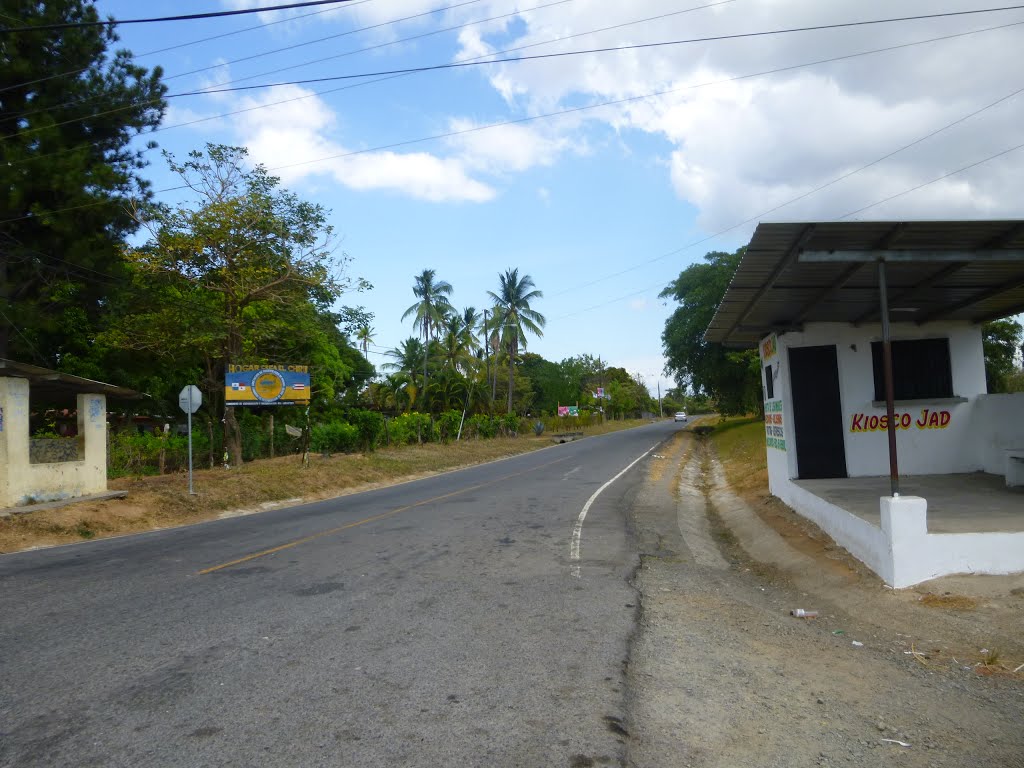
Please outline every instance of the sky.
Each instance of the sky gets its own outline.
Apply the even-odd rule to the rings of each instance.
[[[985,9],[1001,4],[958,0],[629,0],[356,0],[331,6],[194,21],[120,26],[121,42],[144,67],[162,66],[170,93],[207,92],[171,98],[163,126],[149,138],[179,157],[210,142],[243,146],[293,193],[327,208],[351,277],[365,278],[373,290],[345,294],[339,302],[374,313],[371,363],[387,362],[386,352],[416,332],[402,313],[415,302],[413,277],[428,268],[453,286],[454,307],[488,307],[500,273],[512,267],[530,276],[544,296],[532,305],[548,319],[542,338],[528,337],[528,350],[554,361],[587,353],[641,376],[653,394],[674,384],[665,371],[661,334],[675,304],[658,295],[680,272],[712,250],[732,251],[747,242],[758,221],[1022,218],[1024,92],[1024,9],[687,43],[680,41],[926,14]],[[282,0],[97,0],[100,14],[126,19],[274,5]],[[158,150],[143,173],[157,190],[176,185]],[[461,62],[469,65],[402,74],[378,74]],[[317,84],[284,82],[355,75]],[[176,192],[158,193],[158,198],[176,203]],[[253,85],[273,87],[208,92]]]

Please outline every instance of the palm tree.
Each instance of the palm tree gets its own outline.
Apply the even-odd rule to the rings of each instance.
[[[500,293],[488,292],[495,305],[495,325],[501,329],[501,339],[509,361],[509,381],[507,407],[507,412],[511,414],[514,385],[514,365],[520,346],[526,350],[526,330],[541,338],[546,321],[544,316],[530,307],[530,301],[542,298],[544,293],[535,289],[535,285],[530,275],[524,275],[520,278],[517,269],[510,269],[499,275],[500,285]]]
[[[422,390],[416,382],[416,373],[422,363],[426,367],[426,348],[421,341],[414,336],[411,336],[400,344],[386,353],[395,358],[393,362],[387,362],[380,368],[390,371],[396,371],[400,373],[400,377],[391,376],[390,379],[400,379],[401,388],[409,395],[410,405],[416,400],[417,393],[421,391],[426,392],[426,386]]]
[[[414,314],[414,327],[420,330],[423,336],[425,349],[429,349],[430,341],[438,326],[453,309],[447,296],[451,294],[453,289],[449,282],[436,280],[435,269],[424,269],[420,275],[415,276],[413,290],[414,294],[419,300],[407,309],[402,316],[403,320]],[[423,355],[424,392],[427,384],[427,364],[429,355]]]
[[[475,334],[478,327],[481,321],[481,316],[474,307],[470,306],[463,309],[462,319],[463,333],[465,335],[467,346],[475,353],[479,348]]]
[[[364,352],[364,358],[368,359],[368,345],[373,342],[375,330],[367,324],[363,324],[356,329],[356,338]]]

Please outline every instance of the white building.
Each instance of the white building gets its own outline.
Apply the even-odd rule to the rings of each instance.
[[[1008,573],[1024,571],[1024,394],[987,395],[980,323],[1024,311],[1024,223],[1017,221],[967,222],[853,222],[759,224],[705,338],[733,346],[759,346],[765,399],[767,456],[771,492],[818,525],[894,587],[903,587],[949,573]],[[892,393],[886,398],[886,325],[891,348]]]

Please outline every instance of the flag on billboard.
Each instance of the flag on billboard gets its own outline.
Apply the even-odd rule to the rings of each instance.
[[[578,406],[568,406],[568,416],[579,416],[579,410]]]
[[[563,417],[569,415],[569,406],[558,406],[558,416]]]

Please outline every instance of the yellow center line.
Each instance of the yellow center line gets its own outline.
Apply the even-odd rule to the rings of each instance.
[[[354,522],[349,523],[326,530],[274,547],[249,554],[237,559],[198,571],[198,575],[208,574],[301,545],[320,538],[338,533],[342,531],[393,516],[417,507],[437,502],[491,485],[568,460],[571,457],[563,457],[526,470],[502,476],[491,481],[467,487],[445,494],[423,500]]]

